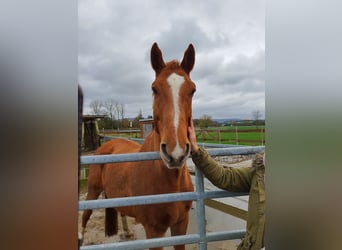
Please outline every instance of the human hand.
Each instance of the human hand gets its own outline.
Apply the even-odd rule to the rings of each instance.
[[[193,123],[193,121],[191,117],[190,120],[190,126],[188,128],[188,136],[190,143],[191,147],[191,151],[194,152],[196,152],[197,151],[199,147],[198,148],[197,142],[195,130]]]

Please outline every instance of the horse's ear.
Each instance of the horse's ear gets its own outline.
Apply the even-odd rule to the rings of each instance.
[[[182,66],[183,70],[189,74],[190,72],[193,68],[195,61],[195,52],[194,48],[192,44],[190,44],[184,54],[184,55],[183,59],[181,63],[181,68]]]
[[[162,53],[157,44],[158,43],[154,43],[151,49],[151,63],[152,67],[156,73],[156,77],[157,76],[165,65],[162,55]]]

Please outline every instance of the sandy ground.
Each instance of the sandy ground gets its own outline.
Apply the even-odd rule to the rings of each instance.
[[[114,242],[125,241],[123,232],[122,222],[119,218],[119,234],[111,237],[105,237],[104,226],[105,216],[104,209],[95,209],[92,214],[88,222],[86,230],[83,241],[83,245],[88,245]],[[144,232],[143,227],[139,224],[135,223],[135,219],[127,216],[127,222],[134,235],[131,240],[137,239]],[[78,219],[79,225],[79,229],[81,229],[81,220],[83,211],[79,211],[79,215]],[[86,193],[80,193],[80,200],[85,200]]]
[[[137,224],[133,218],[127,217],[128,226],[133,233],[133,237],[129,239],[125,239],[121,219],[119,218],[119,234],[111,237],[105,237],[104,228],[104,209],[95,209],[93,212],[88,222],[82,245],[87,245],[116,242],[139,239],[145,239],[145,233],[141,224]],[[245,228],[245,221],[239,219],[230,215],[221,213],[216,210],[206,207],[207,232],[226,230],[242,229]],[[235,250],[240,241],[241,240],[229,240],[231,241],[213,242],[208,244],[208,250]],[[196,233],[196,226],[195,201],[190,212],[190,221],[188,230],[188,234]],[[247,206],[247,200],[239,198],[230,198],[234,204],[243,209]],[[79,211],[78,221],[79,225],[79,232],[81,232],[81,219],[83,211]],[[186,245],[186,250],[194,250],[198,248],[196,244],[191,245]],[[85,200],[86,195],[86,191],[81,191],[80,196],[80,200]],[[174,247],[165,247],[164,250],[172,250]],[[170,236],[169,230],[165,236]],[[245,160],[242,165],[246,164]]]

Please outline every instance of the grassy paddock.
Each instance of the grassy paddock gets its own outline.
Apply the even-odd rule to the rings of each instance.
[[[196,129],[196,133],[198,142],[215,143],[228,144],[251,145],[263,145],[262,138],[265,141],[264,126],[240,126],[236,127],[226,126],[224,127],[212,127],[205,129]],[[238,143],[237,141],[238,138]]]
[[[203,129],[196,128],[196,133],[198,142],[226,144],[252,145],[253,146],[263,145],[265,142],[264,126],[258,125],[260,126],[229,126],[211,127]],[[134,132],[135,133],[125,132],[121,132],[120,134],[116,133],[106,133],[106,135],[136,138],[140,138],[140,133]],[[236,128],[238,133],[236,135]],[[264,142],[262,144],[262,138]],[[261,132],[263,128],[263,133]],[[235,137],[238,136],[238,138]]]

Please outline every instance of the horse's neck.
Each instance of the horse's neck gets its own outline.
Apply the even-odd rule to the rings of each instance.
[[[161,140],[159,134],[154,131],[156,130],[152,130],[152,131],[145,139],[143,144],[142,145],[141,151],[146,152],[159,151],[160,149],[160,144]]]

